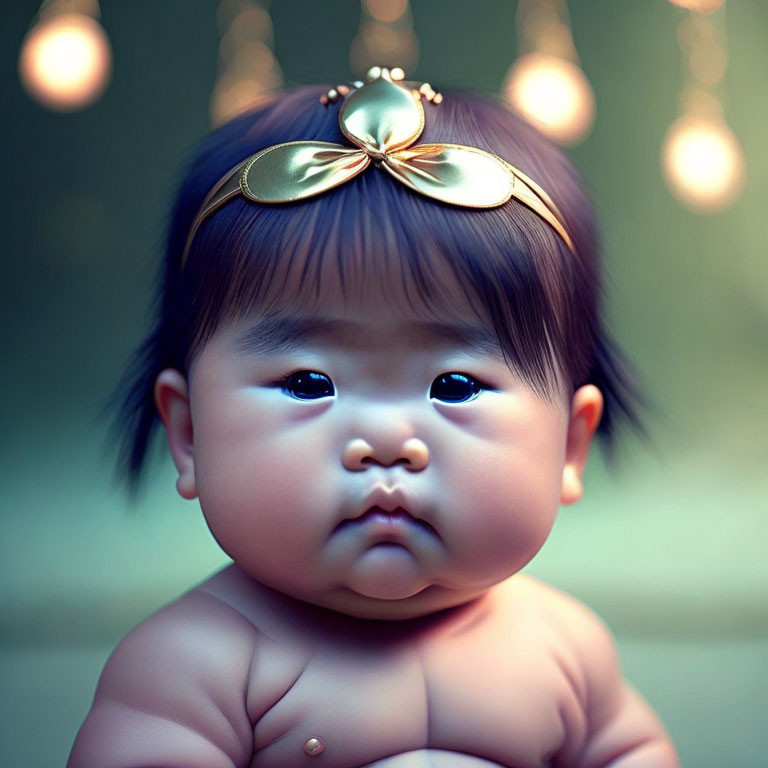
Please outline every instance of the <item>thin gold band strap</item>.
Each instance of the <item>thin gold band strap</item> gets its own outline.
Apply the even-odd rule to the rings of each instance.
[[[206,196],[196,215],[186,240],[180,263],[180,270],[184,267],[191,245],[200,226],[209,215],[241,192],[240,185],[240,178],[243,169],[248,162],[249,158],[232,169],[218,181]]]
[[[517,179],[512,196],[530,208],[551,226],[565,242],[571,252],[575,255],[576,250],[572,240],[563,222],[562,214],[546,192],[523,172],[507,163],[508,166]]]

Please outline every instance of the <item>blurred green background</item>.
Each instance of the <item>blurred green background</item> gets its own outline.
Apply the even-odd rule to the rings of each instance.
[[[617,634],[627,674],[664,719],[687,767],[756,766],[768,761],[768,567],[764,548],[768,535],[768,258],[765,232],[768,179],[768,6],[765,0],[732,0],[728,4],[729,66],[725,115],[742,144],[749,165],[745,193],[728,211],[708,218],[689,213],[668,193],[659,170],[659,147],[676,113],[681,70],[675,27],[684,12],[662,0],[569,0],[574,38],[597,99],[597,121],[591,136],[569,152],[593,192],[603,226],[610,283],[610,323],[644,377],[659,410],[648,420],[656,448],[627,441],[618,473],[609,473],[596,452],[588,469],[586,497],[579,505],[563,510],[551,538],[529,570],[582,598],[600,613]],[[185,153],[208,129],[209,98],[218,66],[214,0],[102,0],[102,20],[113,45],[114,78],[103,99],[81,113],[55,114],[35,105],[21,89],[15,69],[20,43],[39,5],[31,0],[3,4],[2,42],[3,279],[0,283],[2,370],[0,393],[1,546],[0,763],[31,768],[63,764],[108,653],[133,624],[225,563],[194,504],[176,498],[170,464],[162,452],[142,500],[133,508],[110,482],[111,460],[98,410],[147,327],[152,283],[163,235],[169,196]],[[414,27],[421,45],[420,67],[412,75],[440,87],[465,86],[496,92],[516,54],[514,1],[413,0]],[[361,18],[357,0],[273,0],[275,50],[288,85],[349,79],[348,48]]]

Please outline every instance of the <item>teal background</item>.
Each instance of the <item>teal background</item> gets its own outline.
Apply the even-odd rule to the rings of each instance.
[[[627,440],[618,472],[608,473],[597,451],[590,460],[583,502],[563,510],[551,537],[529,570],[582,598],[600,613],[616,633],[627,674],[664,719],[687,767],[766,765],[768,750],[768,567],[766,561],[768,494],[768,262],[765,230],[768,183],[768,4],[762,0],[730,0],[726,24],[730,43],[726,115],[748,158],[748,180],[743,196],[727,212],[708,218],[688,213],[666,190],[659,169],[659,146],[676,110],[681,67],[675,32],[683,11],[662,0],[570,0],[574,38],[597,99],[597,121],[591,136],[569,153],[583,174],[596,202],[604,230],[612,326],[636,364],[659,408],[648,420],[655,448]],[[197,506],[175,497],[170,463],[161,452],[144,496],[133,508],[110,482],[112,456],[97,411],[147,327],[151,287],[171,189],[184,154],[208,129],[208,101],[216,74],[218,41],[213,0],[102,0],[103,23],[114,47],[114,80],[102,100],[83,112],[67,115],[46,112],[23,94],[15,71],[19,45],[38,3],[18,0],[2,8],[2,228],[0,439],[0,763],[31,768],[63,764],[107,654],[134,623],[226,562],[206,530]],[[506,0],[411,0],[422,60],[414,76],[442,87],[458,85],[496,91],[515,55],[515,3]],[[360,19],[356,0],[273,1],[276,54],[289,84],[349,79],[347,51]]]

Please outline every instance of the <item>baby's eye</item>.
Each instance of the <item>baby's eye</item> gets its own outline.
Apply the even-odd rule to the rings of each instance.
[[[317,399],[334,396],[335,392],[334,386],[327,375],[314,371],[302,370],[291,374],[279,382],[280,389],[290,396],[299,399]]]
[[[471,375],[458,372],[452,372],[439,375],[433,382],[430,391],[430,398],[452,403],[465,402],[475,399],[479,395],[480,391],[489,388]]]

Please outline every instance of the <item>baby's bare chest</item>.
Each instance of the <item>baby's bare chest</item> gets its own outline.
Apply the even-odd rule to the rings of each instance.
[[[265,671],[270,665],[276,676],[269,682],[269,672],[264,671],[264,688],[273,687],[270,706],[259,715],[254,728],[255,746],[252,768],[283,768],[287,766],[406,768],[465,768],[499,766],[518,768],[547,765],[548,757],[557,752],[565,736],[563,712],[576,704],[573,688],[558,656],[547,643],[528,634],[510,640],[503,632],[479,630],[418,643],[400,642],[370,646],[365,644],[323,645],[299,651],[288,644],[272,650],[279,658],[265,652],[259,661]]]

